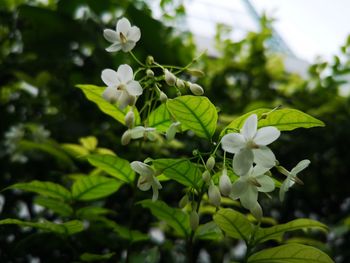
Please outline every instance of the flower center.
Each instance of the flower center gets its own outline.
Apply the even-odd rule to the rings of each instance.
[[[256,144],[253,140],[248,140],[246,144],[248,148],[254,149],[258,149],[259,147],[260,146]]]
[[[120,39],[122,44],[126,44],[127,40],[127,39],[121,31],[120,33],[119,36],[120,34]]]
[[[257,187],[261,187],[261,184],[255,179],[257,178],[252,177],[250,179],[249,177],[249,182],[252,186],[253,185]]]
[[[126,90],[126,85],[125,84],[121,84],[117,86],[117,90],[120,91]]]

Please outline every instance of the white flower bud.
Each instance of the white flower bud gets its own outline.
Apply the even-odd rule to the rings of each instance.
[[[187,72],[191,75],[197,77],[201,77],[205,76],[204,72],[198,69],[193,68],[189,68],[188,70],[187,68]]]
[[[190,214],[190,225],[192,230],[196,230],[199,224],[199,216],[197,212],[196,211],[192,211]]]
[[[121,138],[121,143],[122,145],[126,145],[130,143],[131,137],[130,131],[128,130],[126,130],[123,134]]]
[[[251,207],[250,211],[255,218],[259,221],[261,220],[263,216],[263,212],[261,206],[260,207],[259,203],[255,203],[257,204],[252,208]]]
[[[220,205],[221,197],[221,195],[219,189],[216,185],[212,184],[214,183],[212,182],[209,187],[208,192],[209,202],[213,205],[217,207]]]
[[[180,208],[184,208],[189,202],[189,198],[187,194],[183,196],[179,202],[179,206]]]
[[[190,83],[189,86],[189,87],[191,91],[194,95],[202,95],[204,92],[203,88],[199,85],[194,83]]]
[[[185,86],[185,85],[184,81],[178,78],[176,80],[176,86],[179,88],[184,88]]]
[[[166,102],[168,98],[166,94],[165,93],[161,91],[160,94],[159,98],[162,103]]]
[[[152,65],[154,63],[154,59],[153,56],[147,56],[146,61],[146,62],[148,65]]]
[[[219,187],[220,191],[223,196],[229,196],[232,190],[232,184],[230,179],[228,175],[227,174],[227,170],[228,169],[224,168],[221,176],[219,180]]]
[[[126,114],[125,119],[125,123],[126,125],[129,129],[133,127],[135,119],[135,116],[133,111],[130,111]]]
[[[176,78],[175,75],[168,70],[166,69],[164,69],[165,80],[168,85],[170,86],[174,86],[176,82]]]
[[[203,172],[202,177],[202,178],[204,182],[209,183],[211,178],[210,174],[211,173],[207,170]]]
[[[151,78],[154,77],[154,73],[151,69],[147,69],[146,71],[146,75]]]
[[[215,158],[212,156],[210,156],[207,160],[206,162],[206,166],[208,170],[212,170],[214,168],[215,164]]]
[[[166,132],[166,137],[168,141],[170,141],[174,139],[177,131],[178,129],[179,124],[180,126],[180,122],[175,122],[173,123],[172,123],[169,127]]]

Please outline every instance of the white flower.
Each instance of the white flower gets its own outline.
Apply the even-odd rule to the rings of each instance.
[[[208,190],[208,194],[209,202],[213,205],[217,207],[220,205],[221,200],[221,196],[219,188],[211,181]]]
[[[301,180],[297,178],[297,174],[309,166],[310,162],[311,161],[306,159],[301,161],[290,171],[290,172],[284,169],[281,169],[280,172],[287,176],[287,177],[282,184],[280,188],[279,196],[281,201],[285,200],[284,199],[285,194],[289,189],[289,188],[293,186],[296,181]]]
[[[130,22],[125,18],[121,18],[123,19],[118,20],[116,27],[116,31],[109,29],[105,29],[103,33],[104,36],[106,40],[112,43],[112,45],[107,48],[106,47],[106,51],[111,52],[115,52],[121,50],[125,52],[129,52],[130,51],[135,47],[136,43],[140,38],[141,37],[141,33],[139,28],[135,26],[131,26]]]
[[[128,65],[124,64],[119,66],[117,72],[111,69],[104,69],[102,72],[101,77],[104,83],[108,86],[105,90],[102,95],[104,99],[110,102],[118,102],[120,109],[124,109],[127,105],[133,103],[137,96],[141,95],[143,91],[141,86],[138,81],[133,80],[133,69]]]
[[[160,183],[156,177],[155,176],[155,170],[150,166],[142,162],[137,161],[133,161],[130,165],[131,165],[131,167],[136,173],[140,174],[140,176],[138,180],[137,187],[142,191],[148,191],[152,186],[153,193],[152,200],[154,201],[158,199],[159,189],[163,189]]]
[[[270,126],[257,129],[258,120],[256,114],[253,114],[248,117],[239,133],[232,133],[224,135],[221,141],[223,150],[235,154],[233,160],[233,170],[239,175],[245,175],[249,170],[253,163],[263,167],[270,168],[275,165],[276,158],[272,151],[266,146],[276,140],[280,136],[280,132],[277,128]]]
[[[168,70],[166,69],[164,69],[164,74],[165,82],[170,86],[174,86],[176,82],[176,79],[175,75]]]
[[[189,87],[191,91],[194,95],[198,95],[199,96],[203,94],[204,92],[203,88],[199,85],[194,83],[189,83]]]
[[[131,138],[133,139],[146,138],[151,141],[154,141],[155,139],[154,133],[156,130],[155,128],[147,127],[148,128],[141,126],[137,126],[129,130]]]
[[[237,181],[234,182],[230,196],[234,200],[239,198],[241,203],[243,207],[250,210],[255,217],[259,219],[262,215],[262,211],[260,206],[258,202],[258,192],[270,192],[274,190],[275,186],[274,182],[270,177],[264,174],[270,169],[265,167],[260,166],[256,166],[250,168],[249,172],[245,175],[240,177]]]
[[[225,196],[229,196],[232,190],[232,184],[230,179],[227,173],[227,169],[225,168],[224,168],[220,177],[219,182],[219,187],[221,194]]]
[[[182,123],[178,122],[173,122],[169,127],[166,132],[166,137],[168,141],[170,141],[174,139],[177,132],[178,132],[180,124]]]

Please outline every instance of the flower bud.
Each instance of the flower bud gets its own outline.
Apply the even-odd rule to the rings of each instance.
[[[190,83],[189,87],[191,91],[194,95],[202,95],[204,92],[203,88],[199,85],[198,84]]]
[[[161,91],[160,94],[159,98],[162,103],[166,102],[168,98],[166,94],[165,93]]]
[[[179,124],[180,126],[180,122],[175,122],[173,123],[172,123],[169,127],[166,132],[166,137],[168,141],[170,141],[174,139],[177,131],[178,129]]]
[[[154,59],[153,56],[147,56],[146,61],[146,62],[148,65],[152,65],[154,63]]]
[[[184,81],[178,78],[176,80],[176,86],[179,88],[184,88],[185,86],[185,85]]]
[[[154,77],[154,73],[151,69],[147,69],[146,71],[146,75],[151,78],[153,78]]]
[[[188,71],[187,72],[191,75],[197,77],[201,77],[205,76],[204,72],[198,69],[190,68],[186,70]]]
[[[206,162],[206,166],[208,170],[212,170],[214,168],[215,164],[215,158],[212,156],[210,156],[207,160]]]
[[[219,189],[216,185],[212,184],[214,183],[212,182],[209,187],[208,192],[209,202],[213,205],[217,207],[220,205],[221,197],[221,195]]]
[[[165,80],[168,85],[170,86],[174,86],[176,82],[176,78],[175,75],[168,70],[166,69],[164,69]]]
[[[209,183],[211,178],[210,173],[207,169],[204,173],[203,171],[202,177],[203,181],[207,183]]]
[[[179,206],[180,208],[184,208],[189,202],[189,198],[187,194],[183,196],[179,202]]]
[[[192,211],[190,214],[190,225],[192,230],[196,230],[199,224],[199,216],[197,212],[196,211]]]
[[[134,124],[135,118],[134,112],[132,110],[128,112],[125,117],[125,123],[126,125],[129,129],[132,128]]]
[[[130,143],[131,137],[130,131],[128,130],[126,130],[123,134],[121,138],[121,143],[122,145],[126,145]]]
[[[250,211],[255,218],[259,221],[262,219],[263,215],[262,209],[260,205],[258,204],[260,203],[256,203],[256,204],[252,209],[251,207]]]
[[[227,170],[228,169],[224,168],[221,176],[219,180],[219,187],[220,191],[223,196],[229,196],[232,190],[232,184],[230,179],[228,175],[227,174]]]

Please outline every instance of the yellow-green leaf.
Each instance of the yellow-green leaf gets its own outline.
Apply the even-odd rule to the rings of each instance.
[[[166,132],[172,122],[170,118],[170,114],[165,104],[161,104],[160,106],[153,111],[151,113],[148,119],[148,125],[153,128],[155,128],[159,131],[162,132]]]
[[[180,122],[183,129],[189,129],[193,131],[197,136],[210,140],[214,133],[216,129],[217,122],[218,116],[217,111],[214,105],[210,102],[208,98],[201,96],[197,96],[188,95],[167,100],[167,105],[168,109],[173,117]]]

